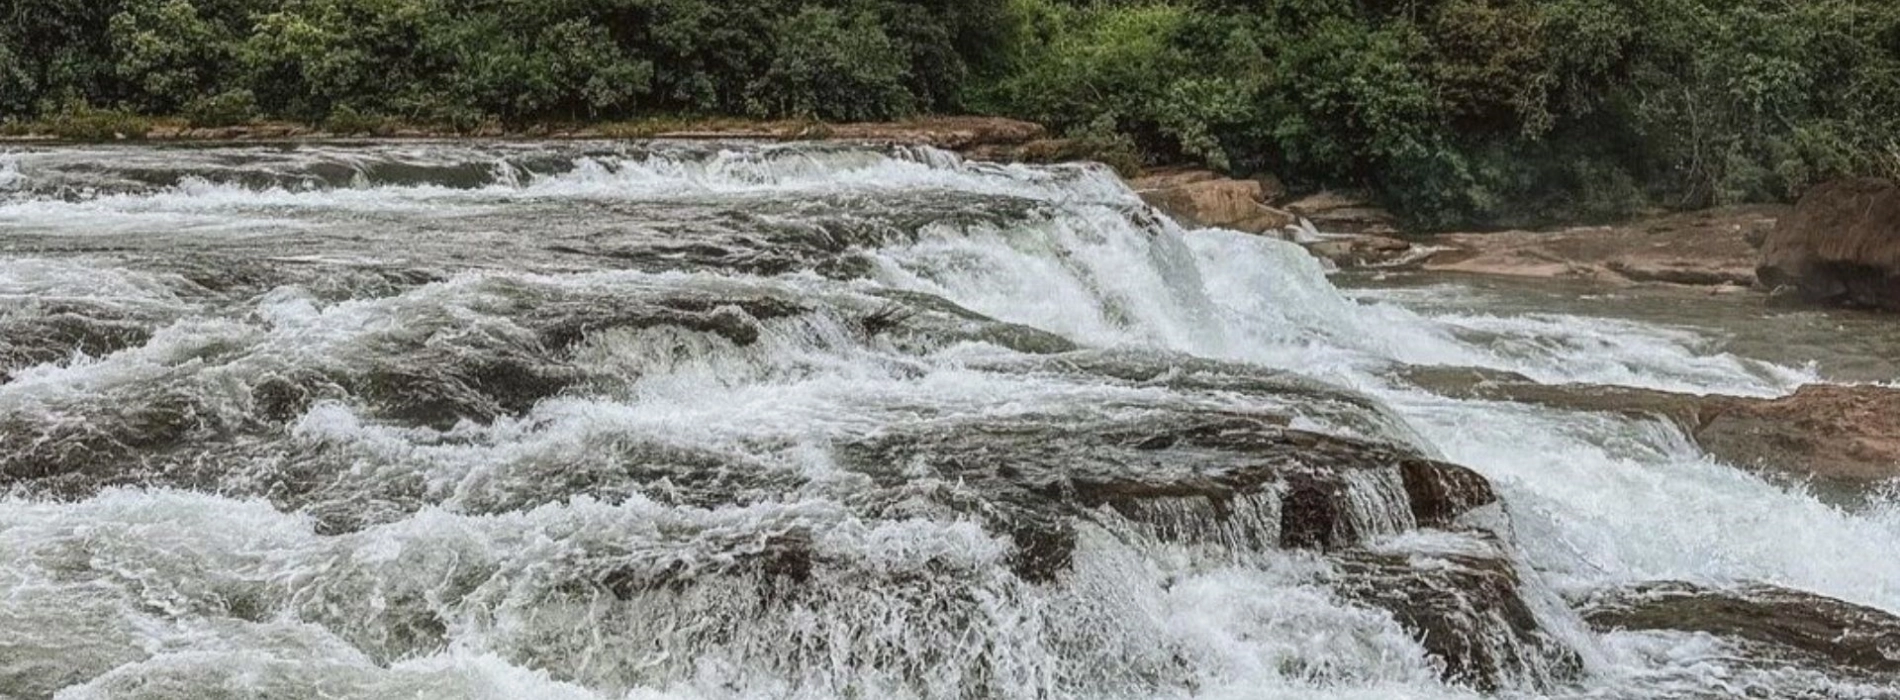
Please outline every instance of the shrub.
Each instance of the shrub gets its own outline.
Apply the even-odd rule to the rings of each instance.
[[[907,57],[869,12],[846,16],[835,10],[808,6],[798,13],[779,22],[774,29],[774,50],[768,69],[748,84],[748,110],[755,116],[857,120],[883,120],[909,116],[917,110],[917,100],[906,88],[909,72]]]
[[[215,95],[197,98],[186,104],[181,114],[195,127],[223,127],[251,123],[258,118],[258,110],[254,94],[249,89],[239,88]]]
[[[56,138],[74,141],[102,141],[143,138],[151,128],[150,120],[142,116],[119,110],[95,108],[81,101],[70,101],[51,111],[51,116],[45,120],[45,125]]]

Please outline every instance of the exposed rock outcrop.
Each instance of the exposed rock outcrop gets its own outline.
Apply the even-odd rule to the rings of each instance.
[[[1146,202],[1188,226],[1225,228],[1250,233],[1275,231],[1298,223],[1294,216],[1266,205],[1266,185],[1259,179],[1242,180],[1226,178],[1210,171],[1187,169],[1156,171],[1130,181],[1130,185]]]
[[[1740,466],[1770,470],[1842,485],[1868,485],[1900,477],[1900,390],[1879,386],[1808,385],[1786,397],[1775,399],[1713,395],[1704,396],[1640,388],[1584,384],[1546,385],[1512,373],[1470,368],[1414,368],[1405,374],[1410,381],[1437,392],[1458,397],[1513,401],[1566,409],[1661,417],[1676,423],[1715,457]]]
[[[1398,232],[1398,219],[1390,213],[1355,195],[1330,191],[1324,191],[1286,203],[1286,209],[1294,215],[1307,219],[1319,230],[1326,233],[1390,236]]]
[[[1772,289],[1788,289],[1805,302],[1900,311],[1900,185],[1888,180],[1871,178],[1836,181],[1818,186],[1805,195],[1795,209],[1765,241],[1758,273],[1761,282]]]
[[[1712,409],[1694,435],[1710,452],[1732,462],[1754,466],[1795,465],[1818,478],[1851,483],[1872,482],[1900,478],[1900,390],[1877,386],[1810,385],[1783,399],[1763,400],[1712,398],[1706,402]]]
[[[1775,226],[1786,207],[1760,205],[1661,215],[1612,226],[1570,228],[1556,231],[1517,231],[1446,234],[1434,237],[1430,242],[1445,249],[1425,261],[1425,270],[1542,278],[1575,278],[1622,282],[1658,282],[1689,285],[1753,285],[1758,255],[1753,241]]]
[[[1401,239],[1384,236],[1368,235],[1327,236],[1321,240],[1302,243],[1307,250],[1315,256],[1332,262],[1335,266],[1344,269],[1393,265],[1402,263],[1413,257],[1415,249],[1412,243]]]
[[[1685,583],[1659,582],[1599,593],[1585,599],[1582,609],[1585,619],[1600,630],[1665,630],[1706,633],[1748,648],[1751,662],[1771,667],[1821,668],[1848,679],[1893,688],[1900,680],[1900,617],[1882,611],[1800,591],[1765,585],[1750,585],[1728,590],[1711,589]]]

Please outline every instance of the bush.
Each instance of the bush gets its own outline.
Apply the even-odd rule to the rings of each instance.
[[[221,127],[247,124],[256,120],[259,114],[254,94],[248,89],[239,88],[215,95],[194,99],[185,105],[182,114],[194,127]]]
[[[346,136],[361,135],[380,135],[389,130],[389,120],[383,117],[364,114],[344,104],[334,109],[322,123],[323,130],[331,133]]]
[[[749,110],[754,116],[850,120],[884,120],[911,116],[917,109],[916,100],[905,85],[909,75],[908,59],[870,13],[859,13],[846,17],[833,9],[808,7],[774,26],[775,49],[767,71],[749,83]]]
[[[1610,219],[1654,203],[1685,207],[1789,198],[1823,178],[1894,170],[1893,146],[1900,138],[1900,5],[1879,0],[1796,3],[1765,0],[1225,0],[1092,3],[1014,0],[1009,7],[1022,34],[1008,70],[974,87],[977,103],[989,111],[1038,119],[1069,131],[1106,119],[1156,160],[1190,158],[1240,173],[1269,170],[1297,187],[1362,187],[1421,227],[1529,225],[1557,218]]]
[[[121,139],[141,139],[148,133],[151,127],[150,120],[141,116],[118,110],[96,108],[79,101],[71,101],[53,110],[48,110],[51,114],[43,124],[56,138],[74,141],[107,141]]]

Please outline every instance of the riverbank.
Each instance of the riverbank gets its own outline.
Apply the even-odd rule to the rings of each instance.
[[[904,143],[960,150],[988,146],[1015,146],[1049,138],[1047,129],[1037,123],[1003,118],[974,116],[939,116],[892,122],[830,123],[807,120],[755,120],[728,118],[664,118],[584,124],[540,123],[512,128],[495,121],[464,130],[381,118],[349,124],[310,124],[278,121],[218,126],[195,125],[183,118],[148,118],[112,113],[98,113],[82,120],[14,122],[0,124],[0,142],[241,141],[360,139],[537,139],[560,140],[614,139],[736,139],[787,141],[830,140]]]

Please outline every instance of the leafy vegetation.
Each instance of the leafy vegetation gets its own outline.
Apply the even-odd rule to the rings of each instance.
[[[1363,187],[1421,226],[1526,225],[1554,219],[1601,220],[1652,205],[1683,207],[1790,198],[1820,179],[1855,173],[1893,173],[1900,124],[1900,4],[1879,0],[1205,0],[1194,2],[1067,3],[1056,0],[1013,0],[1008,7],[1025,38],[1009,56],[1013,67],[970,93],[979,109],[1039,119],[1059,129],[1099,131],[1104,118],[1159,158],[1191,158],[1241,172],[1269,170],[1297,186]]]
[[[161,114],[209,126],[288,118],[352,133],[384,133],[400,122],[463,129],[560,121],[650,123],[677,118],[739,117],[833,121],[897,119],[921,113],[980,112],[1039,120],[1101,152],[1138,154],[1150,161],[1197,161],[1238,173],[1273,172],[1297,187],[1365,188],[1420,226],[1504,225],[1613,217],[1647,206],[1685,207],[1788,198],[1823,178],[1900,170],[1900,5],[1889,0],[692,0],[10,0],[0,11],[0,121],[57,124],[62,134],[110,138]]]
[[[31,118],[51,114],[72,100],[153,115],[207,110],[221,118],[242,114],[247,100],[260,115],[313,122],[373,115],[452,125],[558,119],[589,120],[667,113],[813,118],[834,120],[899,118],[921,111],[952,111],[974,65],[1000,41],[1004,0],[829,0],[798,3],[775,0],[10,0],[0,12],[0,117]]]

